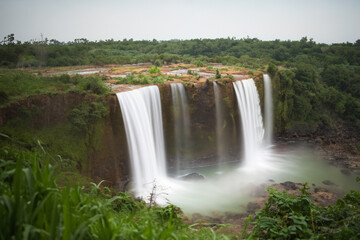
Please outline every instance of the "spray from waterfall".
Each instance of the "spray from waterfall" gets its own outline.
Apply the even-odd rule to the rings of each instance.
[[[273,127],[273,111],[272,92],[272,88],[271,79],[269,75],[265,74],[263,75],[264,83],[264,93],[265,101],[264,99],[265,111],[265,140],[266,144],[270,145],[272,143]]]
[[[186,94],[184,86],[180,83],[174,83],[170,85],[171,87],[174,116],[175,136],[174,134],[175,140],[175,148],[176,160],[175,164],[176,172],[178,172],[183,164],[181,164],[181,159],[185,159],[186,151],[189,151],[190,123],[190,119],[187,100]]]
[[[249,79],[240,81],[232,82],[235,90],[241,119],[242,129],[244,148],[244,166],[257,166],[262,160],[262,156],[258,156],[261,149],[264,136],[264,132],[263,123],[261,112],[259,96],[253,79]]]
[[[213,83],[215,100],[216,120],[216,134],[217,154],[217,159],[218,165],[222,165],[220,164],[224,162],[224,146],[225,140],[223,128],[224,124],[224,118],[222,100],[220,91],[218,85],[214,80]]]
[[[153,182],[166,178],[166,165],[164,141],[160,96],[159,90],[157,86],[150,86],[137,89],[132,91],[117,93],[117,97],[120,105],[125,127],[134,184],[136,196],[148,196],[153,186]]]

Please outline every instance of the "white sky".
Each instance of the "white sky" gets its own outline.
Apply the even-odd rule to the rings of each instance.
[[[256,37],[262,40],[272,40],[276,39],[287,40],[298,40],[304,36],[312,38],[317,42],[331,43],[340,42],[354,42],[360,38],[360,1],[353,0],[195,0],[37,0],[0,0],[0,39],[13,32],[17,40],[26,41],[32,39],[40,39],[40,33],[49,39],[56,39],[60,41],[69,41],[78,38],[86,38],[90,40],[101,40],[110,39],[119,40],[132,38],[138,40],[144,39],[149,40],[155,39],[159,40],[180,39],[234,37],[239,38],[248,37]]]

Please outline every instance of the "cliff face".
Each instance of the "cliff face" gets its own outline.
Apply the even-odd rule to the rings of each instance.
[[[53,140],[58,146],[55,148],[63,152],[67,149],[79,149],[80,154],[69,153],[65,156],[61,154],[65,158],[75,155],[73,159],[78,169],[81,173],[97,182],[101,180],[105,180],[105,184],[115,187],[121,187],[121,183],[125,181],[129,178],[129,169],[128,154],[125,131],[123,125],[119,104],[115,95],[100,97],[93,95],[81,93],[66,93],[60,94],[37,95],[16,101],[0,109],[0,131],[9,134],[12,139],[16,139],[24,147],[30,149],[34,149],[34,138],[41,139],[45,132],[54,133]],[[105,117],[88,128],[86,132],[77,132],[72,129],[69,117],[72,110],[85,102],[89,103],[98,101],[102,101],[108,109],[108,113]],[[46,151],[51,151],[51,147],[46,146],[51,143],[42,141]],[[70,148],[64,145],[77,145]],[[57,156],[58,152],[52,152],[53,155]],[[22,133],[26,133],[20,136],[16,133]],[[94,142],[92,138],[98,138]],[[60,142],[64,140],[65,138],[66,142]]]
[[[209,82],[204,83],[195,85],[189,84],[185,85],[186,94],[189,106],[190,128],[190,136],[186,145],[187,149],[180,149],[182,156],[182,167],[201,165],[215,164],[217,158],[216,119],[215,100],[213,84]],[[224,115],[224,124],[223,129],[225,142],[223,143],[225,152],[229,155],[238,156],[240,143],[239,142],[239,129],[237,128],[239,119],[235,94],[232,83],[219,84],[219,87]],[[174,162],[176,158],[175,135],[175,123],[173,106],[170,86],[164,85],[160,87],[162,104],[163,120],[167,159],[170,168],[174,166]]]
[[[121,113],[118,101],[116,95],[111,95],[106,98],[106,102],[109,109],[109,113],[105,119],[104,126],[103,124],[104,129],[101,142],[101,148],[92,151],[88,156],[86,167],[82,169],[82,173],[97,181],[106,180],[105,184],[110,185],[116,188],[122,188],[129,178],[130,174],[130,166],[128,154],[128,149],[125,130]]]
[[[4,125],[9,121],[17,117],[21,116],[25,118],[32,118],[31,126],[38,129],[47,126],[57,124],[55,123],[66,121],[69,113],[72,108],[77,105],[81,103],[85,98],[85,94],[73,93],[67,93],[65,94],[57,94],[39,95],[33,96],[23,99],[16,101],[0,109],[0,126]]]
[[[102,97],[79,93],[63,93],[65,94],[44,95],[34,96],[14,102],[8,106],[0,109],[0,129],[16,119],[27,122],[18,127],[31,130],[32,132],[48,130],[62,124],[69,125],[69,116],[72,110],[84,102],[102,101],[108,109],[108,114],[96,123],[96,127],[91,128],[84,137],[86,153],[77,165],[81,173],[97,182],[104,179],[106,184],[120,189],[127,182],[131,175],[126,135],[119,103],[115,94]],[[187,151],[183,166],[206,165],[215,163],[217,157],[216,138],[216,122],[215,105],[213,84],[209,81],[201,84],[185,86],[189,105],[190,121],[190,137]],[[224,112],[224,152],[231,157],[238,157],[240,150],[240,131],[238,127],[239,116],[234,89],[231,82],[219,84],[219,88]],[[159,85],[161,95],[165,143],[169,169],[173,166],[175,155],[175,129],[173,108],[170,85]],[[61,135],[74,134],[70,132],[62,132]],[[76,144],[69,141],[67,144]],[[15,122],[13,126],[17,127]]]

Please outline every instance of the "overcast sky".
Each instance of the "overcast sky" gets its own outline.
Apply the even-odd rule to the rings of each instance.
[[[121,39],[127,38],[152,40],[154,38],[158,40],[231,37],[242,38],[249,36],[265,40],[279,39],[284,40],[298,40],[305,35],[317,42],[331,43],[340,42],[354,42],[360,38],[360,1],[354,0],[0,0],[0,39],[13,32],[17,40],[26,41],[32,39],[40,39],[40,34],[49,39],[56,39],[60,41],[69,41],[78,38],[86,38],[90,40]]]

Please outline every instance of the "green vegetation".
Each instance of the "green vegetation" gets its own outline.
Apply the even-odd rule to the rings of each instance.
[[[4,71],[0,72],[0,81],[2,101],[1,103],[4,113],[10,112],[17,112],[15,115],[5,120],[0,127],[1,132],[11,137],[12,141],[11,146],[19,150],[27,149],[32,150],[36,149],[39,143],[44,143],[49,155],[58,171],[70,171],[76,174],[81,170],[79,166],[84,166],[84,161],[93,150],[98,150],[103,144],[101,141],[104,129],[104,118],[108,113],[107,105],[105,103],[104,95],[109,91],[99,76],[91,76],[85,77],[78,75],[72,77],[65,75],[51,77],[47,77],[36,75],[22,71]],[[9,105],[13,102],[20,99],[24,99],[19,104]],[[57,106],[54,110],[50,110],[49,104],[54,104]],[[0,139],[1,145],[5,145],[8,141],[5,139]],[[58,93],[64,93],[65,95],[50,96]],[[76,97],[73,92],[80,93]],[[67,103],[67,101],[76,101],[73,103]],[[41,95],[32,97],[32,95]],[[50,121],[50,117],[54,118]]]
[[[21,151],[8,146],[2,146],[0,150],[0,212],[2,217],[0,221],[0,239],[68,239],[72,238],[81,239],[230,239],[231,236],[220,235],[205,225],[195,229],[185,224],[181,219],[181,210],[172,205],[166,207],[148,206],[142,201],[137,201],[128,193],[116,193],[111,189],[101,186],[102,182],[84,187],[72,182],[59,187],[57,183],[59,179],[51,162],[53,161],[40,143],[37,151]],[[250,233],[246,233],[249,222],[253,219],[250,215],[243,232],[234,233],[232,239],[240,235],[244,238],[251,239],[358,239],[360,235],[359,227],[360,215],[360,192],[352,191],[333,205],[326,207],[318,207],[311,202],[306,184],[305,183],[300,195],[292,195],[270,188],[268,201],[263,209],[256,213],[253,224],[254,226]],[[8,138],[8,136],[1,134],[0,138]]]
[[[277,105],[275,109],[276,125],[278,132],[285,132],[294,128],[301,128],[306,129],[313,128],[326,127],[330,128],[336,124],[340,120],[345,121],[360,129],[360,99],[347,92],[347,90],[327,85],[319,75],[317,70],[313,65],[301,63],[295,65],[291,68],[279,69],[273,66],[269,66],[269,71],[272,75],[276,90]]]
[[[218,69],[216,70],[215,79],[221,79],[221,75]]]
[[[204,62],[200,61],[194,61],[193,64],[198,67],[204,67],[205,63],[204,65]]]
[[[101,188],[101,182],[86,189],[76,184],[68,184],[64,187],[58,187],[56,183],[56,177],[45,151],[40,155],[30,152],[19,152],[7,147],[1,147],[0,152],[0,211],[1,215],[0,224],[0,239],[228,239],[217,234],[210,228],[193,229],[183,223],[179,216],[180,210],[172,205],[163,208],[154,206],[148,208],[144,201],[138,202],[128,193],[115,193],[109,188]],[[1,137],[6,137],[3,133]]]
[[[0,106],[18,99],[24,98],[32,95],[49,94],[64,92],[91,92],[99,95],[107,93],[109,91],[99,76],[91,76],[85,77],[78,75],[71,77],[68,75],[63,75],[51,77],[46,77],[29,73],[24,71],[6,70],[0,70]]]
[[[86,39],[77,39],[72,42],[62,43],[54,40],[39,42],[28,42],[22,43],[15,40],[16,36],[9,34],[0,49],[0,66],[12,68],[17,67],[63,66],[78,65],[130,64],[148,62],[155,65],[149,70],[149,74],[161,74],[158,65],[182,62],[202,67],[210,63],[218,63],[235,66],[243,70],[247,70],[249,75],[255,75],[267,71],[273,78],[277,91],[275,112],[277,132],[286,132],[300,129],[308,131],[326,127],[332,127],[339,122],[345,122],[360,127],[360,64],[360,53],[359,40],[354,43],[331,44],[333,45],[315,43],[312,39],[303,38],[298,41],[262,41],[256,38],[232,39],[197,39],[181,41],[136,41],[132,39],[119,41],[110,40],[93,42]],[[0,92],[0,104],[6,102],[12,98],[39,93],[76,90],[71,83],[73,79],[65,76],[53,77],[50,82],[44,77],[17,72],[9,73],[1,71]],[[119,83],[143,84],[163,83],[162,78],[139,76],[135,77],[128,76],[123,79],[119,79]],[[93,82],[84,85],[78,84],[84,89],[93,89],[93,92],[104,92]],[[17,84],[18,79],[36,79],[37,86],[26,86],[34,81],[29,81],[25,84]],[[20,86],[24,86],[24,91],[7,91],[12,88],[20,90]]]
[[[271,188],[269,190],[270,195],[264,209],[256,213],[256,220],[253,224],[255,226],[249,238],[266,239],[356,239],[360,239],[360,227],[358,223],[360,222],[360,191],[352,191],[346,195],[343,199],[338,200],[335,205],[331,205],[327,207],[319,207],[313,204],[309,198],[308,186],[305,183],[300,196],[291,196],[285,192],[281,193]]]
[[[164,84],[164,80],[162,76],[153,75],[139,74],[136,77],[132,72],[125,77],[124,78],[118,77],[114,79],[117,79],[116,84],[128,84],[139,85],[158,84]]]
[[[4,71],[0,81],[7,98],[3,105],[2,112],[4,116],[10,113],[16,113],[7,118],[1,119],[4,121],[0,127],[0,132],[9,136],[12,140],[10,144],[13,148],[21,150],[27,149],[35,152],[40,142],[48,150],[48,154],[53,164],[58,172],[69,171],[77,176],[82,167],[86,167],[85,161],[92,152],[101,148],[103,143],[102,139],[104,128],[104,120],[108,113],[108,107],[105,102],[106,96],[102,94],[109,92],[99,76],[83,77],[79,75],[72,77],[65,75],[50,77],[35,76],[29,73],[17,71]],[[0,145],[8,144],[7,139],[0,138]],[[22,98],[21,102],[9,105],[18,98]],[[60,92],[65,93],[52,96],[51,94]],[[43,95],[37,96],[30,96],[38,93]]]
[[[156,66],[153,67],[148,70],[148,72],[151,74],[161,74],[161,73],[160,69]]]

